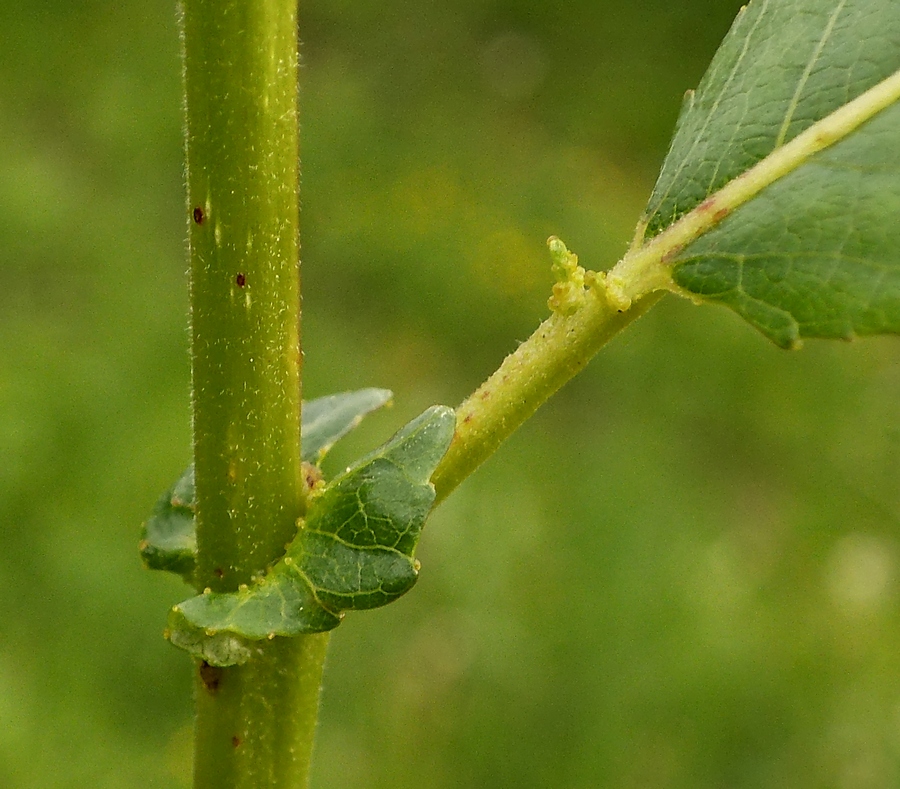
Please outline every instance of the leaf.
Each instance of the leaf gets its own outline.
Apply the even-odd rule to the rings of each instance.
[[[417,579],[418,565],[413,556],[424,523],[435,499],[429,478],[450,444],[456,426],[453,410],[436,405],[408,424],[383,446],[362,459],[328,485],[313,502],[295,540],[263,579],[234,593],[205,592],[174,607],[170,613],[168,636],[173,643],[213,665],[229,665],[250,660],[260,640],[330,630],[339,624],[345,611],[385,606],[409,590]]]
[[[687,95],[672,143],[642,222],[648,237],[657,236],[690,212],[717,211],[722,221],[668,257],[675,285],[701,299],[728,305],[780,346],[796,346],[802,337],[850,338],[855,335],[900,332],[900,73],[900,9],[896,0],[753,0],[738,16],[695,94]],[[772,182],[742,202],[714,201],[719,190],[766,175]],[[789,151],[799,152],[795,164],[776,172]],[[857,125],[838,122],[858,112]]]
[[[195,567],[196,543],[194,470],[192,464],[184,472],[172,488],[160,497],[151,516],[143,526],[140,550],[143,561],[149,569],[170,571],[180,575],[189,583]],[[390,402],[393,394],[387,389],[368,388],[355,391],[345,392],[311,400],[303,405],[301,435],[302,460],[319,464],[331,447],[360,423],[366,415]]]
[[[319,465],[325,455],[339,439],[343,437],[358,425],[366,415],[389,403],[393,396],[391,390],[372,388],[350,391],[315,399],[303,404],[302,413],[301,444],[303,460]]]
[[[189,466],[172,488],[165,492],[156,503],[152,515],[144,525],[140,545],[141,556],[147,568],[173,572],[189,580],[194,571],[196,551],[195,499],[193,466]]]

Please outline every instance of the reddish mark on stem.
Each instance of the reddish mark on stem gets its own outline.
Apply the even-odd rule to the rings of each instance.
[[[241,738],[239,736],[235,735],[234,735],[231,740],[233,747],[236,748],[240,746],[242,742]]]
[[[218,691],[223,671],[220,667],[213,666],[205,661],[202,661],[199,668],[199,675],[206,691],[213,695]]]
[[[316,466],[307,462],[301,462],[301,469],[305,484],[307,490],[313,490],[321,486],[324,480],[321,470]]]
[[[727,206],[717,207],[717,201],[712,197],[706,200],[698,206],[697,211],[703,213],[708,213],[714,210],[713,217],[712,216],[714,222],[718,222],[725,218],[729,214],[731,209]]]
[[[246,276],[242,273],[238,273],[235,278],[235,282],[238,287],[243,288],[246,283]]]
[[[205,219],[205,215],[202,208],[198,206],[193,209],[192,217],[194,222],[199,225],[202,225]]]

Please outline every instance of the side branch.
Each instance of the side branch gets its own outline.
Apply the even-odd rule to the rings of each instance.
[[[457,430],[451,447],[432,477],[440,502],[569,379],[573,377],[608,340],[649,309],[666,290],[680,292],[671,279],[670,259],[768,186],[800,166],[817,153],[841,141],[874,116],[900,100],[900,70],[838,110],[820,120],[719,190],[654,238],[644,243],[642,225],[628,254],[607,275],[584,272],[556,238],[550,242],[558,278],[551,304],[554,313],[508,358],[492,376],[457,409]]]
[[[584,292],[584,299],[574,312],[556,311],[502,363],[499,369],[457,409],[457,428],[449,449],[432,477],[437,493],[436,503],[440,502],[486,459],[559,388],[578,373],[606,342],[647,311],[663,294],[663,290],[647,295],[628,306],[607,289],[604,276],[587,272],[588,287]]]

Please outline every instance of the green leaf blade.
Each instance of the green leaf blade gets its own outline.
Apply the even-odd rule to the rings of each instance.
[[[691,219],[699,226],[704,210],[715,218],[664,256],[675,288],[696,298],[729,306],[781,347],[796,347],[804,337],[843,338],[900,331],[900,88],[900,13],[894,0],[754,0],[739,16],[693,98],[687,97],[669,153],[643,219],[644,232],[652,238]],[[756,178],[759,186],[738,199],[739,190]],[[859,113],[859,123],[844,124],[850,110]],[[790,149],[792,165],[784,166]]]
[[[305,554],[303,558],[305,575],[315,579],[314,591],[318,600],[329,609],[336,611],[370,609],[388,604],[412,588],[418,576],[414,560],[398,551],[382,547],[361,548],[341,542],[332,535],[309,533],[303,540]]]
[[[189,582],[195,569],[196,545],[194,475],[193,466],[189,466],[170,490],[166,491],[157,502],[149,519],[143,526],[140,547],[142,560],[149,569],[170,571],[181,576]]]
[[[747,204],[673,258],[673,279],[677,285],[703,298],[730,306],[781,347],[793,347],[804,337],[845,339],[883,333],[900,333],[900,220],[900,105],[896,105],[868,123],[865,129],[817,155],[811,162],[768,187],[760,197]],[[815,195],[815,199],[801,200],[800,195]]]
[[[240,664],[250,659],[258,648],[258,642],[276,637],[328,631],[340,624],[341,618],[323,608],[310,589],[308,582],[289,564],[282,560],[259,582],[233,593],[218,593],[206,592],[180,603],[170,611],[167,633],[170,642],[212,665],[221,666]]]
[[[294,635],[301,632],[318,632],[335,627],[340,622],[337,617],[322,609],[306,582],[290,565],[279,562],[265,578],[234,593],[203,593],[178,604],[173,610],[176,616],[170,622],[170,627],[177,629],[187,626],[211,633],[225,631],[253,640],[263,639],[271,635]]]
[[[293,544],[289,552],[310,582],[318,598],[336,610],[371,608],[386,604],[406,592],[415,583],[417,571],[413,556],[423,526],[434,500],[434,489],[428,479],[448,447],[455,429],[455,415],[450,408],[433,407],[407,425],[382,447],[360,460],[330,485],[310,513],[295,552]]]

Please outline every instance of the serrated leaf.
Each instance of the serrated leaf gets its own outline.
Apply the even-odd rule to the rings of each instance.
[[[900,6],[896,0],[753,0],[737,17],[694,96],[687,96],[669,152],[645,214],[646,234],[654,237],[691,211],[718,210],[724,218],[716,226],[668,258],[676,286],[702,299],[727,304],[780,346],[793,346],[803,337],[849,338],[856,334],[900,333],[900,57]],[[710,198],[726,186],[768,167],[791,142],[810,146],[809,154],[742,204],[713,206]],[[833,132],[852,106],[869,115],[855,127]]]
[[[164,493],[157,502],[151,516],[143,526],[140,552],[145,565],[150,569],[170,571],[180,575],[188,580],[194,571],[196,551],[195,501],[193,466],[189,466],[172,488]]]
[[[303,460],[318,465],[335,443],[358,425],[366,415],[388,404],[393,396],[390,390],[374,388],[360,390],[336,394],[315,399],[303,404],[302,413],[301,444]]]
[[[196,543],[194,471],[192,464],[182,474],[174,486],[160,497],[150,517],[143,527],[140,548],[142,559],[149,569],[171,571],[190,581],[195,567]],[[393,394],[387,389],[367,388],[360,390],[340,393],[308,401],[303,405],[301,435],[302,460],[318,464],[336,442],[357,426],[366,415],[390,402]]]
[[[369,454],[328,485],[320,497],[314,500],[296,539],[263,579],[234,593],[204,593],[175,606],[170,615],[168,636],[173,643],[214,665],[241,663],[253,656],[254,642],[273,637],[325,631],[338,626],[345,611],[373,608],[390,603],[410,589],[418,577],[414,551],[435,495],[429,478],[448,447],[455,431],[455,415],[451,408],[433,407],[402,429],[382,447]]]

